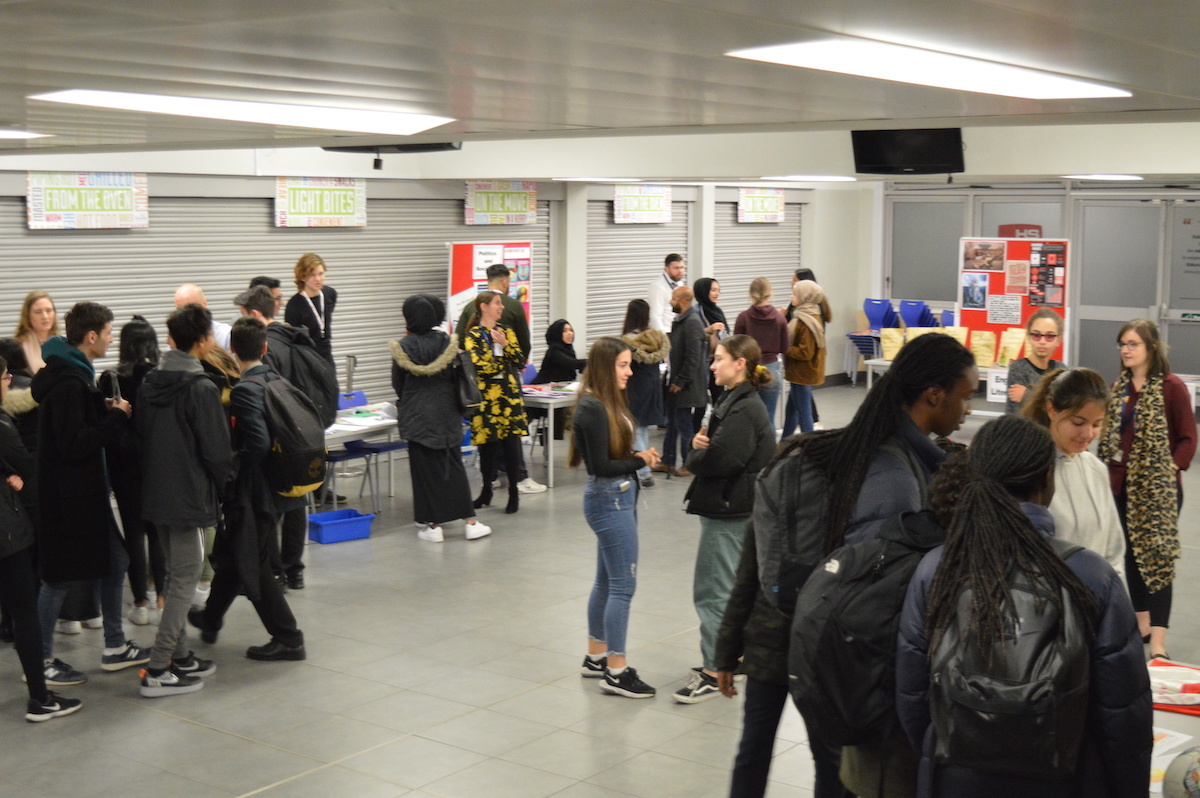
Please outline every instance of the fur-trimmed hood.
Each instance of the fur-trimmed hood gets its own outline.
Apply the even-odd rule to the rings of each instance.
[[[428,377],[441,372],[453,365],[457,358],[459,344],[455,338],[439,332],[435,333],[412,334],[399,341],[392,341],[389,345],[395,364],[400,368],[418,377]],[[437,335],[446,338],[444,349],[431,361],[425,364],[414,362],[413,355],[422,360],[426,359],[436,351]]]
[[[32,398],[32,392],[30,388],[10,388],[6,394],[3,405],[4,411],[14,418],[30,412],[38,407],[38,403]]]
[[[633,357],[637,362],[645,364],[655,364],[663,362],[667,357],[671,349],[669,341],[666,335],[657,329],[650,328],[643,331],[624,335],[623,339],[633,347]]]

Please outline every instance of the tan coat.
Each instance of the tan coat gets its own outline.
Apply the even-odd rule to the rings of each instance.
[[[784,375],[787,382],[803,385],[818,385],[823,384],[825,377],[826,348],[818,346],[813,334],[804,323],[795,323],[789,347],[784,356]]]

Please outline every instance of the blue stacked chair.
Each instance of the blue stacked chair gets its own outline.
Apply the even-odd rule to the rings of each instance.
[[[857,386],[857,359],[859,355],[867,359],[878,359],[881,355],[880,335],[879,330],[898,326],[899,317],[889,300],[873,299],[864,299],[863,309],[868,321],[868,330],[846,334],[852,346],[846,348],[845,370],[853,385]]]

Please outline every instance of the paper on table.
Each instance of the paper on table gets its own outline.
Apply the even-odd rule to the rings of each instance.
[[[1171,762],[1174,758],[1174,754],[1160,757],[1152,757],[1150,771],[1149,793],[1153,795],[1163,794],[1163,784],[1165,773]]]
[[[880,330],[881,342],[881,350],[883,359],[887,361],[893,361],[904,343],[904,337],[905,331],[898,328],[885,328]]]
[[[1173,731],[1165,728],[1155,727],[1153,730],[1153,737],[1154,743],[1152,753],[1152,757],[1161,756],[1175,748],[1180,746],[1194,738],[1181,732]]]

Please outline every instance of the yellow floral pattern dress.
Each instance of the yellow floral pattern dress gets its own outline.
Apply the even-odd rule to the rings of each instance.
[[[465,335],[465,346],[476,369],[482,400],[480,411],[471,420],[472,443],[477,446],[513,436],[528,436],[528,428],[519,375],[524,359],[514,331],[498,323],[496,328],[502,330],[508,339],[501,356],[495,356],[490,331],[482,326],[471,327]]]

